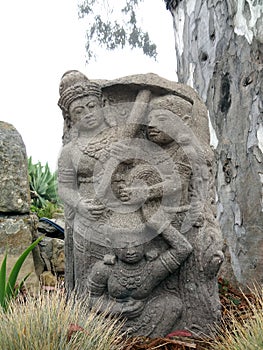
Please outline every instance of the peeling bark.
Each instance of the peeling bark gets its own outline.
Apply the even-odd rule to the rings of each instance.
[[[226,256],[229,258],[222,270],[222,274],[233,282],[237,281],[242,286],[251,285],[253,281],[263,283],[263,201],[262,196],[263,174],[263,99],[263,2],[259,0],[215,0],[183,0],[181,1],[170,1],[171,5],[169,8],[173,16],[176,42],[178,78],[180,82],[188,84],[195,88],[208,107],[211,124],[212,137],[217,163],[217,176],[218,216],[227,246]],[[233,268],[230,274],[229,263]]]

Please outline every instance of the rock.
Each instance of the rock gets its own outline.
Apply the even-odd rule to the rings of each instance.
[[[2,261],[6,251],[8,252],[7,261],[7,268],[8,276],[18,258],[21,254],[32,242],[32,238],[35,234],[36,228],[35,215],[27,215],[7,216],[0,216],[0,261]],[[34,262],[32,253],[30,253],[22,267],[18,277],[18,282],[22,280],[29,272],[30,275],[26,282],[26,286],[30,288],[38,287],[39,281],[37,276],[35,270]]]
[[[21,136],[13,126],[0,120],[0,214],[0,261],[2,261],[6,250],[8,254],[7,261],[7,270],[8,274],[21,254],[32,242],[33,237],[35,237],[37,228],[36,225],[36,216],[30,213],[30,193],[28,173],[28,164],[25,146]],[[33,289],[39,285],[39,281],[35,272],[33,256],[34,252],[27,257],[22,267],[18,277],[18,283],[30,272],[30,275],[26,282],[26,286]]]
[[[13,214],[20,213],[24,214],[29,213],[30,207],[30,196],[28,176],[28,171],[26,151],[22,138],[15,128],[10,124],[0,121],[0,194],[1,192],[0,201],[0,213],[11,213]]]
[[[57,280],[56,276],[53,275],[51,271],[44,271],[40,276],[40,281],[42,286],[46,286],[55,287],[57,284]]]
[[[35,260],[35,268],[39,276],[43,271],[50,271],[56,274],[58,273],[60,274],[64,273],[64,241],[56,238],[44,237],[42,241],[40,242],[39,247],[38,256]]]
[[[52,270],[57,274],[63,274],[65,270],[65,262],[64,245],[64,241],[62,240],[53,238],[52,241],[52,249],[53,247],[52,254],[51,262]]]
[[[38,232],[36,238],[44,234],[44,238],[40,243],[38,247],[38,251],[35,257],[35,268],[39,277],[44,271],[50,271],[56,275],[60,275],[64,274],[65,270],[64,240],[56,237],[65,236],[53,226],[49,222],[56,221],[52,219],[48,219],[48,222],[44,221],[39,221],[37,226],[38,228]],[[63,225],[63,221],[64,220],[60,219],[58,224]]]

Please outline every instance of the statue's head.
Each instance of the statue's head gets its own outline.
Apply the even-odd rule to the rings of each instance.
[[[191,118],[192,108],[192,103],[184,98],[174,95],[169,94],[164,96],[154,98],[150,101],[148,111],[148,136],[149,140],[158,144],[163,145],[171,143],[175,140],[179,142],[184,128],[184,121],[187,125],[189,119]]]
[[[113,252],[117,259],[128,264],[132,264],[137,263],[143,259],[145,254],[146,243],[143,241],[141,236],[137,233],[125,231],[126,230],[116,232],[115,233],[113,229],[114,234],[108,239],[109,246],[111,246]]]
[[[159,250],[155,247],[151,245],[155,236],[156,236],[156,232],[148,228],[144,228],[141,230],[134,230],[132,233],[131,230],[126,230],[120,229],[116,231],[114,228],[112,231],[113,235],[111,237],[107,237],[106,240],[111,248],[114,255],[120,261],[124,262],[128,264],[135,264],[143,260],[152,261],[156,259],[159,255]]]
[[[75,70],[72,70],[65,73],[62,77],[59,88],[60,97],[58,103],[58,104],[62,111],[68,129],[70,129],[73,125],[79,129],[85,130],[86,129],[96,129],[104,120],[102,108],[102,91],[100,85],[88,79],[85,75],[80,72]]]
[[[138,262],[142,260],[144,257],[145,251],[144,244],[139,244],[135,242],[126,242],[125,244],[123,243],[121,247],[113,249],[118,259],[124,262],[129,264],[133,264]]]
[[[102,91],[100,85],[95,82],[91,81],[82,73],[76,70],[71,70],[66,72],[65,72],[61,79],[59,87],[59,91],[60,97],[58,103],[59,107],[61,108],[64,113],[69,113],[70,105],[75,101],[79,99],[87,96],[91,96],[97,98],[101,104],[102,96]]]
[[[149,106],[149,111],[159,109],[172,112],[174,114],[184,120],[191,117],[192,113],[193,101],[189,98],[185,96],[185,97],[172,94],[169,94],[161,96],[155,97],[150,101]]]

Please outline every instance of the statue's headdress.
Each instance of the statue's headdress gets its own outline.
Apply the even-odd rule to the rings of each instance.
[[[150,102],[149,105],[149,111],[153,110],[154,109],[165,109],[170,111],[174,113],[178,116],[182,118],[185,114],[189,114],[191,115],[193,104],[191,100],[184,97],[183,97],[171,94],[169,94],[162,96],[153,98]]]
[[[62,77],[59,88],[59,92],[60,96],[58,103],[59,107],[61,108],[64,113],[68,113],[69,107],[72,102],[79,98],[86,96],[95,96],[101,99],[102,93],[100,85],[94,82],[89,80],[85,75],[80,72],[76,70],[66,71]]]

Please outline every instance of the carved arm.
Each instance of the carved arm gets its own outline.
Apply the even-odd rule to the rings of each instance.
[[[171,248],[161,254],[160,258],[163,264],[170,273],[173,273],[190,254],[192,252],[193,248],[186,238],[176,229],[170,225],[165,229],[163,230],[162,235],[165,241],[169,244]]]
[[[58,163],[58,193],[63,202],[71,208],[76,208],[81,198],[77,186],[77,178],[75,170],[72,163],[70,146],[68,143],[62,150]]]

